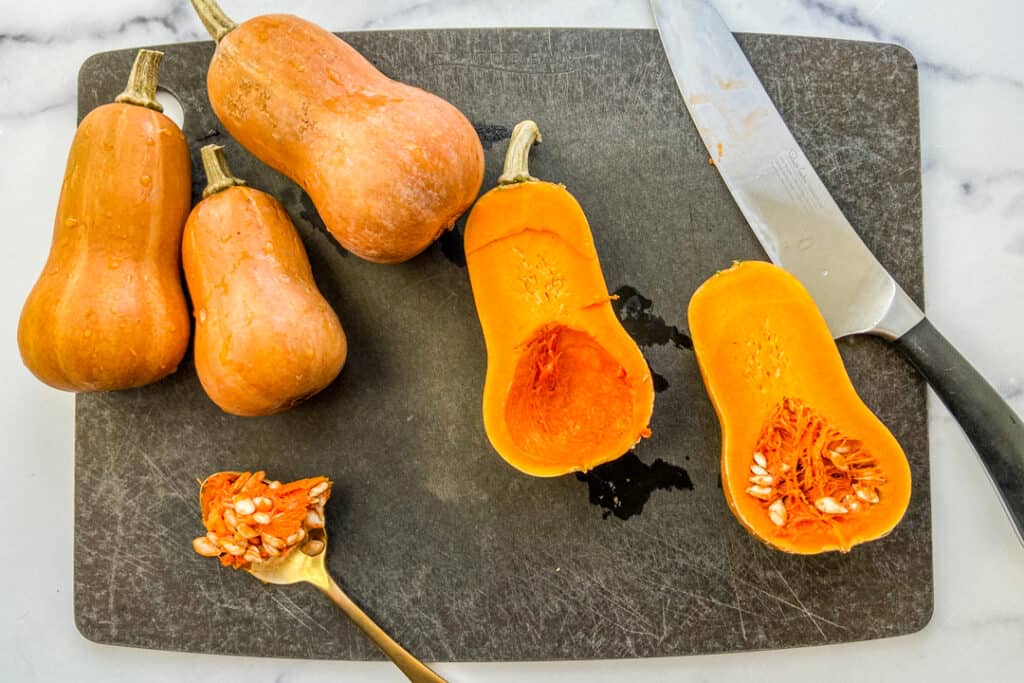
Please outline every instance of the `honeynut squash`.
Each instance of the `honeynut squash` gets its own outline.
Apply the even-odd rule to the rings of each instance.
[[[18,344],[24,364],[38,379],[58,389],[85,392],[129,389],[152,383],[174,372],[185,354],[190,334],[190,323],[180,276],[180,244],[191,195],[191,167],[187,142],[178,126],[164,114],[155,94],[161,53],[144,49],[138,53],[125,90],[115,101],[92,110],[78,126],[70,149],[54,225],[52,244],[44,269],[25,302],[18,327]]]
[[[383,263],[403,262],[422,252],[470,206],[479,191],[484,171],[483,149],[474,128],[456,107],[429,92],[387,78],[342,39],[312,23],[291,15],[262,15],[236,25],[213,0],[191,0],[201,19],[218,44],[207,74],[208,100],[227,131],[261,161],[295,181],[308,193],[327,228],[343,247],[367,260]]]
[[[695,293],[689,305],[689,329],[704,382],[719,419],[722,437],[722,486],[727,502],[740,523],[762,541],[787,552],[803,554],[850,550],[853,546],[885,536],[898,524],[907,509],[911,491],[910,466],[897,440],[856,394],[827,326],[810,295],[795,277],[767,262],[742,262],[709,278]]]

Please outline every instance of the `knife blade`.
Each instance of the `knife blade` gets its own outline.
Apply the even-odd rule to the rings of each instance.
[[[1003,501],[1019,539],[1024,543],[1024,426],[1005,400],[933,326],[926,316],[871,253],[842,212],[804,154],[723,19],[708,0],[651,0],[652,9],[667,57],[684,102],[722,178],[769,258],[796,276],[810,292],[835,338],[857,333],[872,333],[892,341],[915,365],[960,423],[982,460]]]

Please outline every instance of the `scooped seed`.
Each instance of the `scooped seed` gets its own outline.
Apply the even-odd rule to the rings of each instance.
[[[321,554],[326,546],[323,541],[316,539],[311,539],[301,546],[301,551],[307,555],[314,556]]]
[[[194,551],[204,557],[215,557],[220,555],[220,550],[206,535],[193,539],[192,544]]]

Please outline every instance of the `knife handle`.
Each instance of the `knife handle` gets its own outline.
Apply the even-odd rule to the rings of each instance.
[[[1008,404],[984,378],[925,317],[894,343],[914,364],[958,422],[978,454],[1001,497],[1019,538],[1024,544],[1024,425]]]

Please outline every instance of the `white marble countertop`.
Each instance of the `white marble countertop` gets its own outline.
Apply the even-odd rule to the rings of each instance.
[[[38,384],[19,361],[15,332],[19,310],[45,258],[67,149],[75,127],[75,80],[80,62],[96,51],[207,38],[186,0],[90,0],[86,2],[1,0],[0,5],[0,186],[7,247],[0,250],[0,265],[8,284],[0,294],[0,366],[5,387],[0,418],[7,489],[0,502],[6,540],[0,547],[0,581],[6,587],[0,606],[0,659],[4,680],[150,681],[211,680],[284,681],[398,681],[402,677],[388,664],[267,660],[143,651],[94,645],[77,634],[72,617],[73,397]],[[929,316],[1024,415],[1024,197],[1024,41],[1018,39],[1024,4],[1003,0],[774,0],[717,0],[718,7],[734,30],[897,42],[913,50],[920,65],[927,301]],[[1024,656],[1024,554],[977,459],[955,423],[933,396],[930,406],[935,578],[935,618],[921,633],[889,640],[797,650],[639,661],[481,665],[442,664],[436,668],[452,681],[608,681],[721,680],[740,681],[987,680],[1022,680]],[[303,0],[221,0],[236,20],[271,11],[292,11],[333,30],[472,26],[565,26],[654,27],[645,0],[473,0],[377,0],[371,4]]]

